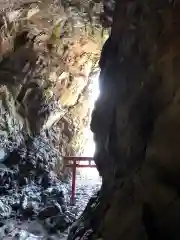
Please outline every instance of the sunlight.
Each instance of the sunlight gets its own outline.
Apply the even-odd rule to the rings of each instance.
[[[91,78],[90,91],[91,95],[90,104],[89,109],[90,107],[91,112],[93,111],[95,103],[98,98],[100,93],[99,84],[99,72],[96,72]],[[88,128],[84,130],[86,131],[84,133],[88,140],[84,148],[84,152],[83,152],[82,156],[91,157],[93,157],[95,152],[95,143],[93,138],[93,134],[89,127]],[[100,179],[99,174],[96,168],[83,168],[85,169],[81,169],[81,176],[85,179],[96,181],[96,182],[101,180]],[[87,163],[85,162],[84,164],[88,164],[88,161]],[[92,164],[94,164],[93,162]]]
[[[89,107],[91,111],[92,112],[94,108],[95,103],[98,98],[100,93],[99,84],[99,70],[98,72],[94,74],[91,78],[90,91],[91,92],[90,105]],[[95,145],[93,137],[93,133],[91,131],[89,127],[88,128],[84,130],[86,131],[84,133],[88,140],[86,144],[84,149],[83,156],[93,157],[95,150]]]
[[[99,85],[99,77],[100,73],[98,70],[98,72],[94,74],[91,78],[91,82],[90,86],[91,94],[90,104],[91,112],[94,108],[94,105],[99,96],[100,92]]]

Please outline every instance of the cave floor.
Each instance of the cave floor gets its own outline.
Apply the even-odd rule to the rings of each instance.
[[[77,210],[77,214],[80,215],[85,208],[89,200],[90,196],[91,196],[99,190],[101,186],[101,178],[97,175],[96,171],[92,171],[96,169],[90,169],[89,175],[88,173],[88,169],[86,172],[82,171],[77,174],[76,179],[76,194],[75,203],[75,207]],[[68,186],[65,188],[68,188],[69,192],[69,196],[71,193],[71,187],[68,183]],[[95,173],[94,175],[90,173]]]
[[[8,216],[12,202],[15,202],[18,197],[18,193],[12,190],[11,194],[4,196],[0,197],[0,207],[4,213],[4,220],[0,221],[0,240],[3,239],[7,240],[11,239],[18,240],[38,240],[42,239],[47,240],[54,240],[59,239],[63,240],[67,239],[68,230],[62,231],[56,230],[51,232],[50,222],[48,222],[48,218],[42,221],[37,219],[36,216],[30,218],[26,220],[16,213],[12,214]],[[96,178],[80,175],[82,174],[77,174],[76,185],[76,202],[74,206],[70,205],[71,193],[71,182],[67,183],[59,183],[59,185],[51,186],[44,191],[51,192],[52,189],[63,189],[64,195],[67,205],[67,212],[77,217],[81,214],[85,207],[90,197],[94,193],[100,188],[101,184],[100,178]],[[42,188],[32,183],[32,184],[24,186],[21,190],[20,195],[25,196],[24,202],[20,204],[25,205],[31,205],[36,207],[38,206],[38,202],[43,191]],[[36,209],[37,213],[41,210]],[[43,207],[49,206],[48,205]]]

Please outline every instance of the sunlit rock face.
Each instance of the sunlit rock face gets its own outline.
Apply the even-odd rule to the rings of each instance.
[[[67,155],[82,154],[84,145],[87,139],[84,133],[89,125],[92,108],[91,104],[93,96],[92,90],[90,86],[92,81],[89,76],[94,72],[98,71],[98,61],[103,43],[108,35],[108,30],[103,29],[100,20],[100,16],[103,10],[102,2],[86,1],[45,1],[32,3],[21,1],[12,1],[10,6],[3,2],[1,7],[5,10],[1,18],[2,31],[0,43],[0,51],[1,55],[0,68],[0,83],[6,86],[12,95],[15,105],[15,109],[22,119],[23,125],[23,131],[28,135],[33,137],[41,134],[52,140],[51,143],[62,155]]]
[[[84,230],[81,236],[89,235],[89,239],[119,240],[152,239],[180,239],[180,233],[179,227],[180,221],[179,210],[179,173],[180,169],[179,162],[180,153],[179,148],[179,94],[179,39],[180,35],[179,30],[180,18],[178,13],[180,9],[179,2],[171,1],[127,1],[116,1],[115,12],[111,36],[104,46],[102,51],[100,63],[101,68],[100,81],[100,89],[101,93],[92,116],[91,126],[97,145],[95,160],[100,173],[103,179],[103,185],[99,196],[95,196],[89,204],[78,224],[73,226],[69,239],[76,239],[72,236],[78,236],[78,225],[84,224]]]

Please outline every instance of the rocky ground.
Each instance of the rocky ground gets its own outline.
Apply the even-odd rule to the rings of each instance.
[[[59,181],[53,176],[51,177],[47,175],[42,176],[36,179],[24,178],[16,172],[7,168],[3,165],[1,169],[1,190],[0,204],[1,210],[1,231],[0,239],[8,239],[8,237],[14,239],[26,239],[28,232],[40,237],[44,239],[52,233],[63,232],[67,229],[70,224],[74,221],[76,217],[76,213],[70,213],[68,209],[68,202],[64,195],[67,191],[63,191],[64,189],[63,184]],[[37,231],[38,227],[34,229],[33,225],[35,226],[36,221],[38,225],[42,225],[38,232]],[[27,230],[31,227],[31,231]],[[43,231],[43,226],[46,230]]]
[[[101,183],[96,180],[90,179],[82,179],[81,177],[77,177],[76,194],[76,205],[72,206],[70,203],[71,191],[71,184],[59,181],[54,174],[42,175],[33,179],[33,175],[29,178],[23,177],[14,169],[6,167],[6,162],[10,159],[8,157],[4,162],[5,164],[1,164],[0,173],[1,188],[0,205],[0,239],[22,239],[20,240],[29,239],[66,239],[68,227],[77,219],[84,209],[91,195],[97,191]]]

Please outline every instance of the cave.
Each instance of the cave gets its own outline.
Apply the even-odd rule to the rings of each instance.
[[[180,135],[178,88],[178,68],[180,25],[180,2],[176,0],[46,0],[39,1],[26,0],[13,0],[11,1],[0,1],[0,127],[0,239],[13,239],[112,240],[176,240],[180,240],[179,183],[179,142]],[[63,156],[92,155],[93,151],[88,142],[91,138],[86,131],[92,131],[96,147],[93,158],[102,181],[100,188],[90,198],[80,215],[76,214],[74,206],[68,205],[68,182],[72,172],[65,168]],[[99,74],[98,81],[95,77],[95,83],[99,82],[99,97],[92,102],[94,74]]]

